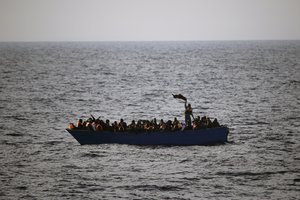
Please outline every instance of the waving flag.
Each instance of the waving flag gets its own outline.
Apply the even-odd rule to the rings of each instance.
[[[181,100],[187,101],[187,98],[182,95],[183,94],[178,94],[176,95],[172,94],[174,98],[183,99]]]

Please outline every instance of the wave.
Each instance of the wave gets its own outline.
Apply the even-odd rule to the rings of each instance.
[[[85,153],[81,154],[81,157],[87,157],[94,158],[101,157],[105,157],[105,156],[101,154],[100,156],[100,154],[92,153]]]
[[[56,145],[63,142],[64,141],[49,141],[44,144],[48,145]]]
[[[178,186],[166,185],[162,186],[158,185],[152,185],[147,184],[143,185],[133,185],[121,186],[117,187],[120,188],[128,190],[133,190],[150,191],[180,191],[184,189],[184,188]]]
[[[222,175],[229,176],[260,176],[267,175],[280,174],[284,174],[290,172],[288,171],[274,171],[258,172],[252,172],[248,171],[250,172],[217,172],[216,175],[224,176]]]
[[[18,133],[9,133],[5,135],[7,135],[7,136],[20,137],[24,136],[24,134]]]

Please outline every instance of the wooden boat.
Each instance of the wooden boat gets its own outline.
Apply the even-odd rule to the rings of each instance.
[[[227,137],[230,130],[226,127],[218,127],[216,128],[211,128],[195,130],[188,130],[172,132],[160,132],[140,133],[118,132],[100,132],[89,130],[85,130],[73,129],[75,130],[66,129],[81,145],[92,144],[105,144],[116,143],[120,144],[141,145],[173,145],[177,146],[182,145],[206,145],[219,144],[227,142]]]

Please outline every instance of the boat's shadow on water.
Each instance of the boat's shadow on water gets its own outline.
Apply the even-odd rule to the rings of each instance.
[[[159,149],[176,148],[193,147],[204,147],[221,146],[230,145],[234,145],[238,144],[233,141],[228,141],[224,143],[207,144],[205,145],[128,145],[129,146],[138,147],[136,148],[145,149]],[[115,144],[118,145],[126,145],[128,144]]]

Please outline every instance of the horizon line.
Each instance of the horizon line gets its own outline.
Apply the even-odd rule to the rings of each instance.
[[[45,42],[43,43],[52,42],[54,43],[59,42],[104,42],[102,43],[107,42],[228,42],[249,41],[300,41],[300,39],[217,39],[213,40],[14,40],[4,41],[0,41],[0,43],[35,43],[35,42],[39,43]]]

